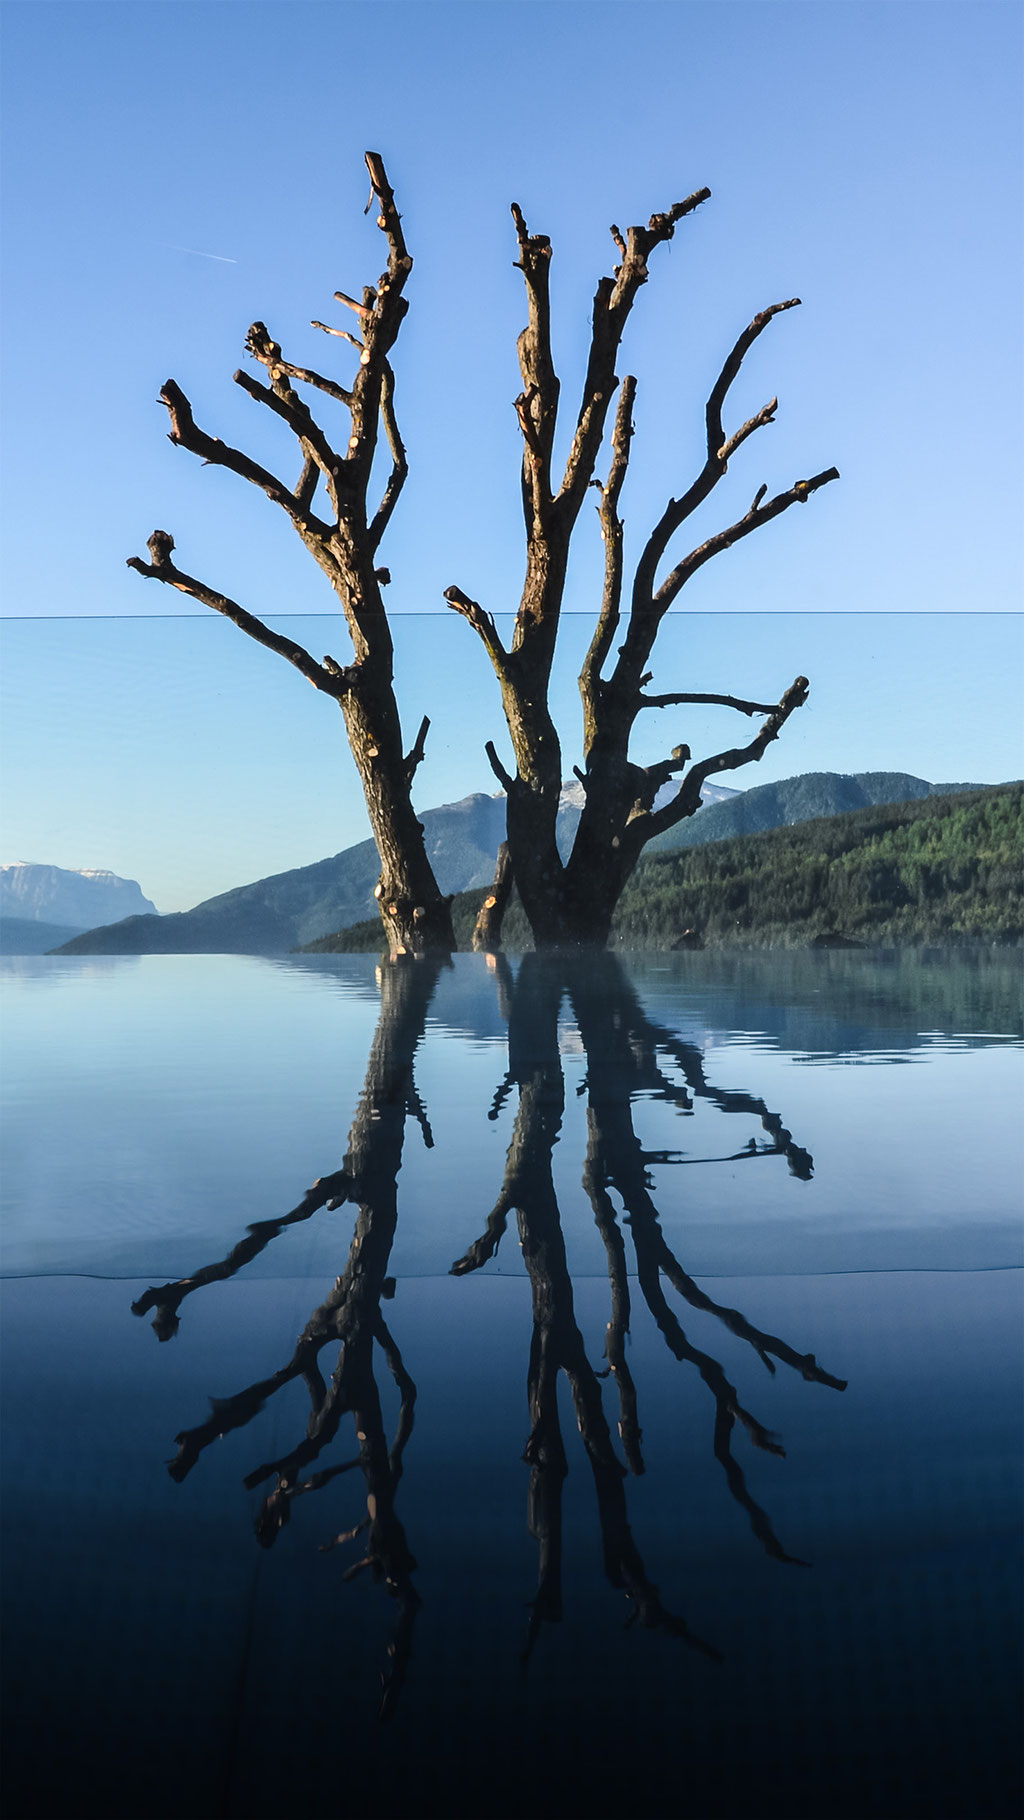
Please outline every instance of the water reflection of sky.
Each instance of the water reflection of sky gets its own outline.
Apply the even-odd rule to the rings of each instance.
[[[1021,1039],[1014,1015],[1015,961],[879,962],[861,955],[732,960],[699,955],[634,968],[645,1005],[700,1063],[714,1093],[673,1109],[639,1081],[633,1118],[647,1148],[665,1227],[685,1240],[690,1268],[715,1274],[884,1268],[985,1268],[1019,1261],[1021,1193],[1019,1122]],[[286,960],[180,956],[108,961],[24,960],[6,970],[5,1270],[177,1275],[207,1249],[230,1244],[238,1223],[275,1217],[294,1203],[298,1185],[339,1164],[375,1026],[380,995],[372,956]],[[417,1082],[439,1141],[428,1150],[412,1131],[402,1165],[402,1220],[393,1257],[398,1273],[438,1275],[459,1251],[469,1210],[489,1206],[515,1119],[515,1095],[493,1104],[504,1074],[508,1027],[496,981],[476,956],[461,956],[441,975],[417,1058]],[[601,1273],[604,1259],[578,1175],[585,1138],[587,1061],[567,1001],[558,1021],[567,1100],[554,1165],[574,1270]],[[273,1257],[250,1268],[299,1275],[330,1265],[338,1216],[283,1235]],[[727,1096],[758,1096],[815,1159],[812,1180],[796,1181],[780,1158],[737,1155],[765,1138],[758,1117]],[[513,1247],[486,1266],[499,1273],[518,1268]]]
[[[494,968],[469,955],[439,974],[428,963],[312,969],[206,957],[52,976],[20,972],[10,1098],[21,1134],[11,1194],[12,1253],[37,1273],[5,1285],[8,1691],[17,1811],[67,1811],[83,1783],[104,1811],[217,1817],[337,1808],[341,1764],[345,1811],[393,1820],[426,1810],[500,1820],[659,1812],[684,1760],[687,1808],[707,1820],[760,1811],[812,1820],[1001,1820],[1014,1806],[1018,1281],[1001,1263],[1016,1220],[1009,1097],[1022,1046],[919,1034],[947,990],[950,1032],[1003,1000],[1000,972],[893,973],[858,1003],[856,967],[679,969],[635,983],[610,957]],[[45,1748],[58,1714],[63,1750]]]

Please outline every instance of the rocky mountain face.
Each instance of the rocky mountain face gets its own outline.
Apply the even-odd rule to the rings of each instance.
[[[165,916],[133,916],[108,928],[93,928],[62,946],[65,953],[145,953],[174,952],[281,953],[304,945],[375,915],[373,889],[380,872],[375,844],[369,839],[313,865],[264,879],[210,899],[189,911]],[[864,773],[852,778],[824,772],[740,793],[719,785],[708,785],[705,807],[662,839],[661,850],[693,845],[874,804],[913,799],[968,786],[932,785],[901,773]],[[428,852],[442,890],[453,893],[485,886],[491,880],[497,848],[504,836],[505,798],[476,794],[454,803],[423,812]],[[568,852],[582,804],[582,786],[573,781],[563,788],[558,831],[561,851]]]
[[[376,914],[373,890],[379,875],[379,860],[373,840],[366,840],[328,859],[235,889],[203,902],[190,911],[163,916],[134,916],[109,928],[94,928],[65,945],[68,953],[235,952],[285,952]],[[497,851],[505,832],[505,796],[478,794],[422,813],[428,855],[442,890],[450,893],[485,887],[492,879]],[[564,855],[569,851],[582,806],[582,786],[574,780],[563,788],[558,819],[558,841]],[[710,786],[716,797],[735,794]]]
[[[71,870],[51,865],[22,862],[0,865],[0,915],[27,921],[83,929],[116,922],[126,917],[141,914],[156,914],[156,907],[142,892],[137,882],[122,878],[107,870]]]
[[[978,789],[979,784],[930,783],[910,774],[884,771],[854,774],[810,773],[730,794],[729,799],[711,803],[692,819],[684,822],[647,846],[645,856],[697,847],[710,843],[864,809]]]
[[[185,912],[162,916],[136,916],[111,928],[95,928],[65,946],[68,953],[127,953],[198,952],[250,953],[285,952],[338,928],[348,927],[376,912],[373,890],[381,868],[374,841],[368,839],[330,858],[225,892]],[[459,802],[423,812],[427,851],[442,889],[451,892],[483,886],[491,881],[497,849],[504,836],[505,798],[474,794]]]

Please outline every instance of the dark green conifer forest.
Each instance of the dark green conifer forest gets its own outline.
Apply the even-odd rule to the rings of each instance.
[[[1024,785],[1014,785],[878,806],[649,858],[638,866],[620,901],[613,926],[613,945],[626,949],[672,949],[691,930],[708,947],[738,946],[795,948],[845,941],[866,945],[901,946],[1022,942],[1024,933]],[[379,926],[372,920],[315,944],[314,952],[372,950],[379,946]],[[469,946],[480,893],[467,891],[454,901],[455,929],[460,946]],[[513,902],[505,921],[505,945],[512,949],[529,947],[529,932],[519,907]]]

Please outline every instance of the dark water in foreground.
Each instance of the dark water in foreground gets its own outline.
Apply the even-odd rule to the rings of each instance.
[[[696,956],[594,961],[375,967],[361,956],[279,962],[201,957],[7,963],[4,1375],[6,1812],[128,1815],[633,1816],[940,1817],[1015,1816],[1020,1796],[1021,1033],[1016,963],[987,957]]]

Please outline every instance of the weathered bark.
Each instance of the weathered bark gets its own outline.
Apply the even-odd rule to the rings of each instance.
[[[617,901],[647,841],[697,808],[706,776],[758,760],[789,717],[807,698],[808,681],[799,677],[777,704],[757,704],[706,692],[645,698],[646,668],[662,620],[685,584],[706,562],[839,476],[833,467],[767,500],[762,486],[747,514],[691,551],[659,584],[658,571],[672,538],[725,475],[730,458],[756,430],[775,420],[775,398],[728,436],[721,421],[725,398],[748,350],[774,316],[797,305],[794,298],[760,312],[736,341],[709,396],[706,412],[707,453],[703,468],[685,494],[671,500],[648,538],[634,575],[625,636],[610,675],[603,675],[620,624],[623,582],[623,544],[619,500],[628,465],[636,382],[630,375],[622,381],[607,482],[594,480],[611,400],[619,383],[614,368],[623,332],[637,292],[648,276],[648,256],[711,193],[705,189],[624,235],[611,228],[620,262],[596,288],[590,354],[577,427],[563,478],[557,490],[550,470],[560,390],[551,352],[548,283],[551,243],[544,235],[530,235],[517,204],[513,208],[529,314],[518,348],[524,388],[516,403],[524,444],[522,485],[526,535],[526,572],[512,642],[506,651],[490,614],[455,586],[446,590],[447,603],[466,618],[484,642],[500,684],[517,773],[509,775],[491,744],[487,755],[508,796],[508,835],[515,881],[538,947],[606,943]],[[598,486],[606,556],[603,594],[594,635],[579,679],[582,702],[585,803],[571,855],[563,865],[556,845],[556,822],[563,772],[559,738],[549,711],[548,693],[572,537],[586,490]],[[666,760],[642,768],[629,760],[630,735],[641,708],[707,701],[767,717],[759,735],[747,745],[719,752],[686,770],[691,751],[680,743]],[[654,809],[660,786],[685,772],[684,784],[671,804]]]
[[[377,551],[405,481],[407,462],[394,411],[394,379],[388,359],[408,307],[403,292],[412,264],[382,158],[372,151],[365,156],[381,229],[388,243],[388,264],[376,287],[365,287],[361,302],[339,291],[335,297],[356,313],[359,336],[317,325],[359,349],[358,369],[350,388],[287,361],[262,322],[251,325],[246,351],[268,371],[269,387],[240,370],[234,382],[286,423],[300,445],[303,466],[293,489],[250,458],[198,428],[188,399],[172,379],[160,393],[171,419],[170,441],[260,487],[286,514],[332,586],[345,614],[355,659],[346,666],[327,655],[318,663],[307,651],[276,634],[226,596],[176,567],[171,558],[175,540],[160,530],[149,539],[150,563],[131,557],[129,565],[145,576],[167,583],[228,617],[251,637],[290,660],[318,690],[334,698],[341,708],[382,864],[376,897],[392,954],[454,949],[449,899],[442,894],[433,875],[410,792],[429,723],[425,718],[412,750],[406,754],[393,683],[393,645],[381,589],[390,577],[377,563]],[[351,420],[344,453],[339,454],[290,381],[294,380],[324,393],[346,408]],[[368,500],[380,423],[390,449],[391,469],[380,503],[371,516]],[[327,510],[313,510],[322,489]]]
[[[644,696],[648,662],[662,620],[686,583],[706,562],[839,476],[832,467],[768,499],[763,485],[745,515],[689,552],[660,582],[658,572],[673,537],[724,476],[731,456],[776,414],[776,398],[727,435],[722,408],[747,352],[773,317],[799,302],[790,298],[759,313],[737,339],[712,389],[706,408],[707,455],[700,474],[680,497],[670,499],[642,552],[633,578],[625,637],[606,676],[622,612],[623,554],[619,499],[627,471],[637,381],[628,375],[621,385],[607,482],[594,479],[618,377],[614,371],[622,336],[652,253],[711,193],[703,189],[623,234],[611,228],[620,263],[597,286],[587,370],[571,449],[560,481],[551,471],[560,392],[551,346],[548,236],[530,233],[519,206],[512,207],[529,311],[517,348],[524,389],[515,402],[523,439],[522,492],[526,539],[525,575],[511,644],[506,650],[491,614],[454,585],[444,596],[480,635],[496,672],[516,764],[512,777],[488,744],[491,765],[508,793],[507,822],[512,870],[538,946],[606,942],[617,900],[647,840],[696,809],[705,777],[757,760],[808,692],[800,677],[775,706],[708,692]],[[454,948],[450,908],[433,875],[410,794],[428,722],[406,754],[393,685],[393,649],[381,588],[390,577],[375,559],[409,469],[394,410],[394,377],[388,360],[408,306],[403,294],[412,263],[382,159],[370,152],[365,158],[389,251],[387,271],[359,297],[334,293],[356,318],[359,333],[313,324],[358,349],[359,363],[350,386],[288,361],[262,322],[250,326],[246,351],[267,370],[269,386],[239,370],[234,381],[292,430],[303,464],[292,489],[253,459],[199,429],[181,387],[169,380],[160,394],[171,418],[171,441],[259,486],[287,515],[339,598],[352,639],[355,660],[344,666],[328,655],[320,663],[216,590],[175,567],[170,534],[158,530],[149,540],[151,562],[130,558],[131,567],[197,598],[285,657],[341,706],[383,866],[376,897],[392,953]],[[572,854],[564,865],[555,842],[563,756],[548,697],[572,538],[589,487],[598,486],[607,563],[594,638],[581,675],[585,804]],[[640,709],[707,701],[768,717],[757,738],[691,765],[689,748],[678,743],[666,760],[642,768],[629,760],[630,735]],[[340,455],[291,382],[324,394],[348,410],[351,432]],[[381,424],[390,451],[391,470],[379,504],[371,516],[368,493]],[[500,900],[478,932],[477,946],[498,947],[502,912]],[[660,785],[685,772],[682,787],[670,804],[654,809]]]
[[[513,884],[513,875],[509,845],[507,841],[501,843],[497,858],[494,880],[477,916],[472,941],[473,951],[494,952],[500,949],[502,924]]]

